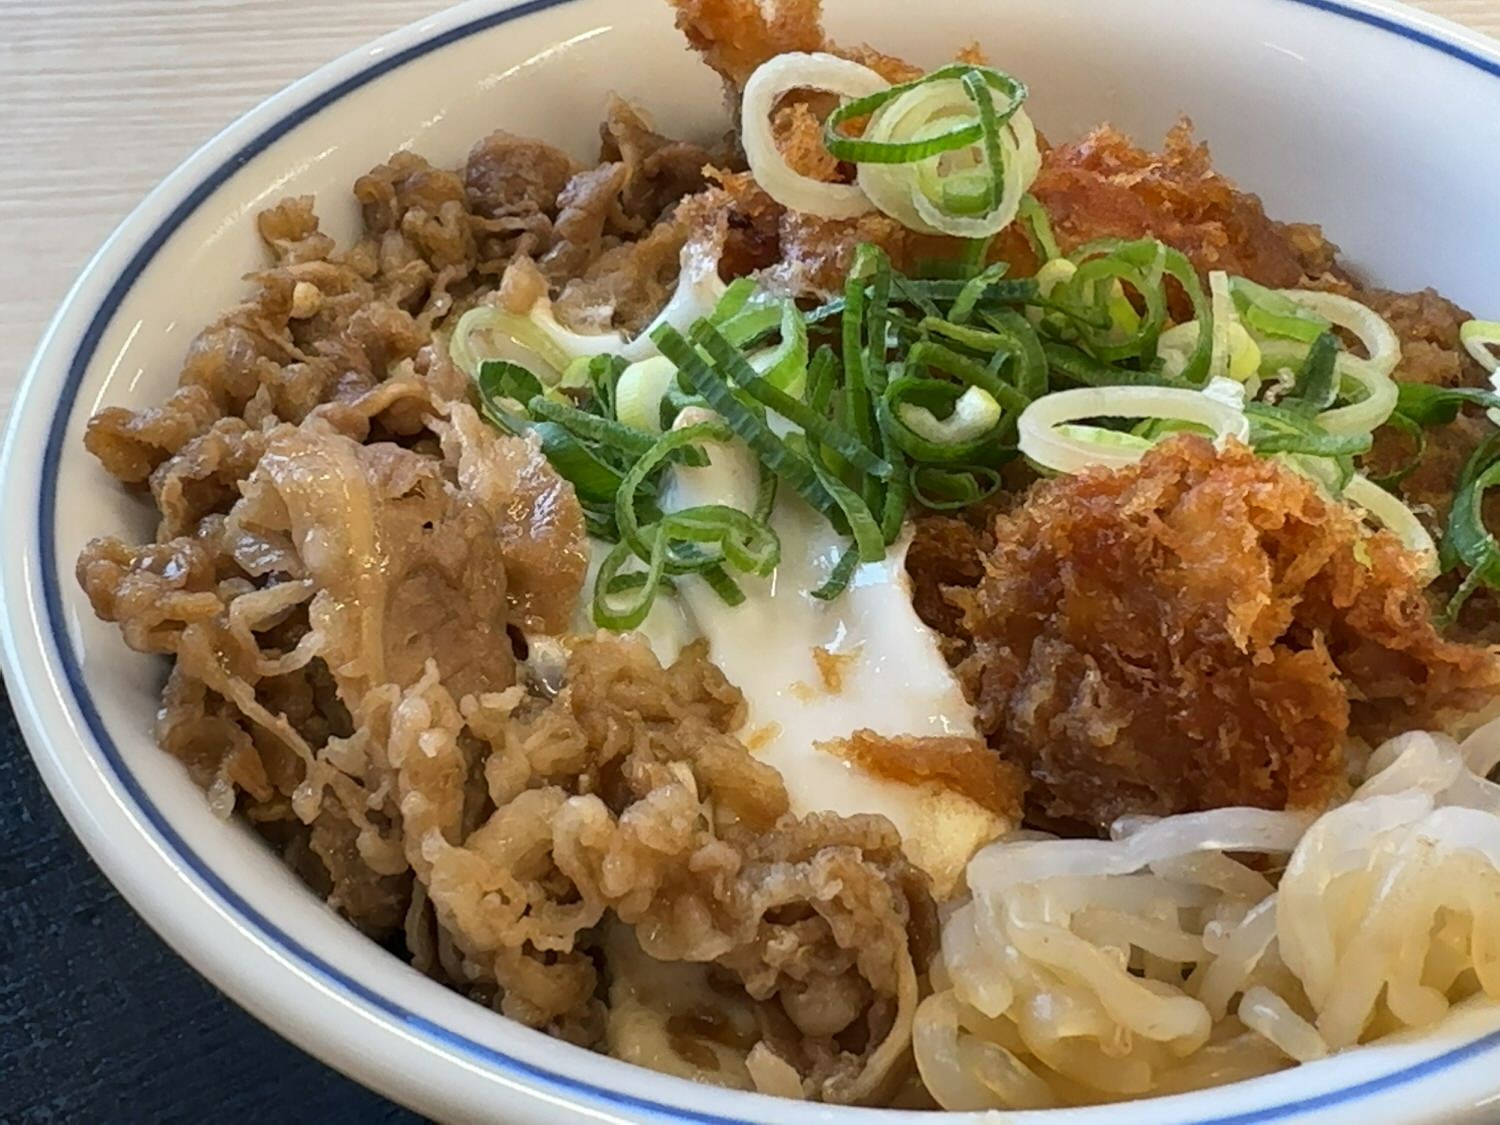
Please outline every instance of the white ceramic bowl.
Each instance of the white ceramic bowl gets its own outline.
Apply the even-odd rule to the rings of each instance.
[[[402,145],[456,165],[472,141],[497,126],[539,135],[591,156],[604,95],[613,88],[649,106],[668,132],[717,133],[725,124],[718,82],[683,48],[664,4],[650,0],[478,0],[395,34],[326,67],[248,114],[185,163],[128,218],[84,272],[45,337],[13,416],[2,469],[5,530],[0,560],[6,679],[45,781],[92,854],[137,909],[196,967],[272,1027],[341,1070],[424,1112],[444,1119],[848,1123],[917,1118],[902,1114],[805,1106],[692,1085],[578,1050],[511,1023],[429,981],[357,934],[303,888],[247,830],[218,822],[182,771],[150,739],[162,665],[128,653],[112,628],[96,621],[72,578],[74,557],[90,535],[149,536],[151,514],[112,483],[82,447],[84,421],[102,404],[146,405],[164,397],[191,336],[241,293],[240,276],[260,261],[251,216],[285,193],[317,193],[326,228],[342,238],[354,232],[353,179]],[[1186,110],[1226,171],[1263,194],[1273,215],[1321,220],[1353,261],[1393,287],[1434,285],[1477,310],[1500,314],[1500,227],[1494,207],[1500,175],[1500,48],[1451,25],[1378,0],[936,0],[915,16],[906,0],[833,0],[831,32],[932,63],[973,37],[1034,88],[1033,115],[1055,137],[1107,118],[1151,141]],[[1500,1093],[1500,1016],[1481,1011],[1414,1042],[1359,1051],[1247,1084],[1131,1106],[1037,1115],[991,1115],[990,1122],[1247,1124],[1310,1118],[1416,1122],[1478,1113]]]

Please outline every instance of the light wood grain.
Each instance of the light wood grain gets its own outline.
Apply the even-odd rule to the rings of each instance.
[[[0,0],[0,341],[0,422],[8,411],[22,370],[49,316],[90,254],[146,191],[218,129],[278,89],[341,53],[442,7],[433,0]],[[1500,0],[1425,0],[1420,7],[1500,36]]]

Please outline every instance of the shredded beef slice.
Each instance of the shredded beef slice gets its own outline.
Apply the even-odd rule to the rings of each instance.
[[[605,121],[601,124],[601,163],[620,162],[628,169],[621,204],[626,215],[642,223],[655,223],[682,198],[702,190],[706,183],[706,168],[726,162],[728,154],[714,153],[695,143],[673,139],[655,131],[649,118],[641,109],[616,96],[607,100]]]
[[[555,218],[558,196],[577,169],[570,157],[548,144],[497,130],[476,143],[469,153],[464,172],[464,186],[469,206],[475,215],[492,220],[508,216],[544,215]]]
[[[320,229],[310,198],[289,199],[258,217],[269,258],[250,296],[193,341],[175,394],[157,409],[103,411],[89,427],[88,445],[123,483],[148,487],[161,515],[154,544],[95,540],[78,560],[78,576],[100,617],[117,622],[132,647],[173,657],[156,737],[206,790],[217,813],[242,813],[315,891],[372,937],[403,940],[417,967],[483,1003],[574,1042],[599,1047],[609,1039],[601,997],[629,991],[599,977],[601,935],[625,933],[644,958],[713,980],[749,1023],[721,1058],[734,1084],[751,1085],[748,1051],[773,1052],[812,1098],[860,1103],[909,1078],[910,1020],[937,929],[927,879],[904,860],[896,833],[883,818],[790,818],[782,781],[734,736],[746,713],[741,695],[695,650],[665,670],[642,648],[618,642],[583,643],[568,663],[562,694],[539,698],[517,684],[510,632],[554,633],[567,629],[587,569],[582,509],[533,443],[497,434],[468,405],[469,385],[434,329],[496,288],[547,296],[574,326],[639,331],[666,299],[681,269],[712,269],[729,234],[729,213],[705,189],[706,149],[660,136],[632,107],[615,101],[602,130],[604,165],[582,170],[551,147],[497,132],[478,143],[458,174],[400,152],[356,183],[365,234],[342,251]],[[706,1047],[678,1022],[666,1043],[701,1060]],[[705,220],[694,228],[679,212],[691,203]]]
[[[131,647],[176,657],[157,731],[163,746],[184,760],[223,814],[238,806],[257,822],[295,821],[306,827],[304,864],[321,861],[330,899],[366,930],[383,934],[401,922],[409,893],[394,797],[369,793],[371,720],[382,694],[414,683],[430,665],[462,694],[505,688],[515,677],[507,625],[536,616],[540,605],[554,618],[569,615],[583,580],[583,516],[537,448],[484,427],[467,404],[429,405],[446,416],[428,454],[389,443],[362,444],[329,424],[340,412],[326,407],[303,423],[235,433],[256,438],[239,451],[257,455],[231,501],[219,495],[191,532],[133,549],[115,539],[94,540],[79,559],[78,576],[99,616],[117,622]],[[355,422],[366,421],[358,402],[348,405]],[[512,570],[521,586],[518,599],[508,589]],[[527,588],[546,591],[543,600],[527,600]],[[391,383],[367,395],[383,400]]]
[[[960,668],[992,746],[1030,775],[1029,810],[1040,819],[1102,830],[1123,813],[1165,814],[1240,804],[1274,808],[1322,806],[1345,786],[1345,735],[1377,740],[1399,729],[1436,726],[1447,713],[1474,707],[1500,686],[1500,665],[1489,651],[1445,641],[1435,632],[1412,559],[1387,532],[1367,533],[1353,510],[1323,498],[1313,483],[1238,446],[1217,453],[1202,438],[1181,438],[1161,445],[1131,468],[1083,473],[1037,484],[1014,512],[996,518],[984,576],[972,589],[951,589],[973,651]]]
[[[781,779],[732,736],[744,717],[743,701],[696,644],[664,670],[644,644],[629,637],[576,643],[562,692],[548,703],[512,691],[455,701],[432,671],[393,705],[387,757],[395,771],[408,855],[437,925],[452,938],[465,979],[498,984],[498,1006],[508,1015],[571,1037],[601,1025],[590,933],[608,917],[631,926],[641,951],[654,961],[717,965],[753,1001],[762,1041],[797,1069],[807,1096],[838,1102],[868,1101],[903,1074],[919,964],[929,955],[934,922],[926,880],[902,858],[897,834],[883,818],[791,817]],[[472,830],[462,828],[471,779],[482,776],[492,812]]]

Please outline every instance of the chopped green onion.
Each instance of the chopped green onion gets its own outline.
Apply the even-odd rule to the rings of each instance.
[[[809,344],[806,324],[795,304],[787,299],[775,310],[782,340],[774,350],[752,361],[752,365],[761,373],[761,377],[772,386],[794,396],[800,396],[805,390],[806,373],[809,356]],[[734,346],[745,346],[726,328],[719,333]]]
[[[534,397],[542,395],[543,387],[539,379],[530,371],[518,364],[502,360],[486,360],[480,364],[477,379],[477,386],[482,397],[488,399],[507,399],[522,407]]]
[[[821,415],[826,415],[833,396],[835,380],[840,364],[837,356],[830,347],[825,345],[818,350],[809,366],[807,385],[807,401],[811,409]]]
[[[811,465],[788,449],[763,420],[740,402],[726,380],[698,355],[697,346],[702,346],[712,355],[717,349],[722,356],[747,364],[710,323],[702,321],[693,329],[691,344],[670,325],[662,325],[652,335],[660,351],[674,362],[712,409],[721,415],[736,435],[746,442],[757,457],[817,510],[832,519],[838,507],[816,476]]]
[[[1390,416],[1386,424],[1406,435],[1412,441],[1412,454],[1383,476],[1369,478],[1376,484],[1387,489],[1395,487],[1418,467],[1426,449],[1426,435],[1422,424],[1398,410]]]
[[[559,424],[577,436],[596,444],[616,449],[631,456],[639,456],[652,449],[657,440],[651,434],[579,409],[555,402],[542,395],[537,395],[526,404],[531,417]]]
[[[632,577],[624,572],[624,567],[636,560],[629,544],[622,542],[611,548],[600,567],[595,583],[591,616],[598,627],[618,631],[632,630],[642,624],[653,606],[663,575],[665,537],[658,536],[653,543],[643,577],[634,585],[621,579]]]
[[[866,352],[864,359],[866,379],[872,390],[879,392],[887,382],[887,359],[892,272],[888,255],[877,247],[872,247],[868,260],[869,277],[868,290],[864,300]],[[865,265],[856,255],[856,267]]]
[[[988,451],[992,457],[1000,448],[1001,408],[992,395],[982,387],[965,387],[945,381],[904,375],[890,384],[878,404],[879,419],[887,439],[917,462],[952,464],[980,461]],[[949,410],[948,418],[940,421],[932,411],[935,406]],[[959,416],[959,407],[967,398],[968,404],[963,415]]]
[[[860,561],[859,548],[852,543],[841,555],[824,583],[810,592],[811,596],[822,601],[832,601],[841,596],[847,588]]]
[[[1192,389],[1186,378],[1170,375],[1162,371],[1137,371],[1105,363],[1066,345],[1044,340],[1041,346],[1050,370],[1070,382],[1089,387],[1104,387],[1124,385],[1169,387]]]
[[[675,382],[677,373],[675,365],[664,356],[659,355],[630,364],[621,373],[614,388],[614,398],[616,415],[621,423],[639,430],[654,434],[663,432],[662,406],[663,400]]]
[[[971,69],[961,76],[960,82],[976,107],[981,128],[981,147],[988,176],[981,178],[983,187],[978,206],[971,208],[976,213],[988,212],[999,206],[1004,165],[1000,141],[1000,119],[997,113],[987,76],[977,69]],[[1011,113],[1019,108],[1021,99],[1013,99]]]
[[[1500,322],[1479,320],[1470,320],[1460,327],[1460,340],[1468,353],[1489,373],[1493,374],[1500,366],[1500,361],[1491,349],[1496,346],[1500,346]]]
[[[1237,276],[1229,279],[1230,291],[1241,319],[1246,326],[1264,336],[1279,337],[1309,344],[1332,327],[1327,319],[1278,292],[1260,285],[1246,278]]]
[[[929,340],[917,342],[908,352],[907,371],[928,366],[938,369],[968,385],[980,387],[999,403],[1003,410],[1016,414],[1025,409],[1030,400],[1012,385],[1000,378],[982,364],[949,347]]]
[[[907,475],[904,473],[897,476],[886,488],[882,506],[881,525],[882,538],[887,546],[895,542],[899,536],[911,495],[911,487]]]
[[[971,119],[921,140],[882,143],[849,136],[842,131],[842,126],[853,120],[871,115],[909,91],[946,80],[963,80],[971,74],[977,76],[986,89],[1000,92],[1008,102],[1002,111],[991,107],[996,123],[1002,123],[1019,111],[1027,96],[1027,87],[1018,80],[999,71],[959,63],[948,65],[912,81],[892,86],[873,94],[846,102],[830,113],[824,124],[823,141],[828,152],[837,159],[853,163],[906,164],[971,146],[984,137],[983,121]]]
[[[763,378],[752,378],[740,385],[761,403],[796,425],[817,442],[833,450],[853,466],[880,480],[888,479],[895,473],[890,463],[871,451],[869,447],[808,405],[773,386]]]
[[[700,577],[726,605],[733,607],[742,604],[745,600],[745,594],[736,581],[721,568],[711,567],[701,573]]]
[[[1439,559],[1444,569],[1451,569],[1461,562],[1479,575],[1478,581],[1492,588],[1500,588],[1500,547],[1486,526],[1483,516],[1483,499],[1486,492],[1500,483],[1500,434],[1491,434],[1473,451],[1460,472]]]
[[[1358,435],[1330,434],[1323,430],[1305,412],[1282,405],[1253,402],[1246,404],[1244,410],[1250,424],[1250,445],[1263,454],[1291,453],[1319,457],[1339,457],[1360,454],[1368,451],[1372,440],[1369,434]]]
[[[581,500],[586,502],[605,503],[613,501],[623,481],[623,472],[609,464],[591,448],[582,442],[564,427],[552,422],[527,424],[515,433],[533,432],[540,440],[543,454],[561,476],[573,485]]]
[[[760,576],[770,575],[780,560],[780,543],[775,531],[748,513],[727,505],[703,505],[673,512],[659,525],[677,541],[715,545],[720,548],[724,561],[737,570]]]
[[[1313,342],[1294,380],[1291,393],[1280,401],[1280,405],[1286,409],[1314,415],[1329,409],[1337,398],[1339,387],[1335,374],[1339,348],[1338,340],[1331,331],[1320,334]]]
[[[709,316],[710,321],[715,324],[721,326],[743,310],[757,289],[755,281],[749,277],[739,277],[729,282]]]
[[[706,421],[673,430],[657,439],[646,453],[638,458],[623,478],[616,492],[614,517],[621,539],[642,559],[649,558],[655,548],[637,512],[637,494],[652,472],[675,452],[691,446],[728,441],[731,435],[730,427],[719,421]],[[696,546],[674,551],[675,544],[669,542],[665,545],[664,572],[671,574],[693,572],[718,559],[718,555],[710,556]]]
[[[1046,263],[1060,258],[1060,252],[1046,211],[1035,197],[1029,193],[1022,198],[1018,214],[1026,223],[1025,232],[1038,262]]]
[[[991,467],[979,465],[914,465],[910,476],[912,496],[924,507],[938,511],[957,511],[981,502],[999,490],[1002,484],[1000,474]]]
[[[857,547],[861,562],[875,562],[884,557],[885,544],[878,521],[863,498],[828,469],[822,458],[813,455],[802,435],[792,434],[787,437],[788,446],[808,460],[817,476],[839,507]]]
[[[1454,421],[1460,408],[1466,404],[1492,409],[1500,409],[1500,393],[1490,390],[1461,387],[1444,387],[1430,384],[1397,382],[1398,390],[1396,412],[1421,426],[1430,426]]]

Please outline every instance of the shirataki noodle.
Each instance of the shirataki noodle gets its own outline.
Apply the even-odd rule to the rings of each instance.
[[[917,1010],[914,1033],[915,1056],[927,1087],[946,1109],[1038,1108],[1184,1091],[1270,1072],[1406,1028],[1432,1026],[1456,1003],[1477,995],[1500,1000],[1500,787],[1477,773],[1500,752],[1500,723],[1490,723],[1460,745],[1442,732],[1412,732],[1387,741],[1370,758],[1369,775],[1348,802],[1312,820],[1303,814],[1239,808],[1119,823],[1110,842],[1025,838],[995,842],[976,855],[968,870],[974,897],[946,919],[932,993]]]

